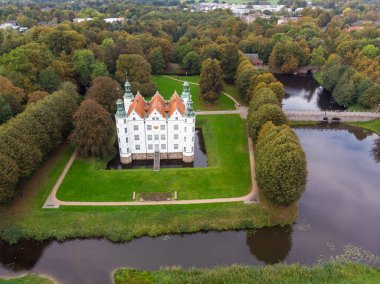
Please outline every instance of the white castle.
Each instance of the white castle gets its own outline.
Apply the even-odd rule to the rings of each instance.
[[[194,158],[195,113],[189,87],[189,83],[184,82],[181,97],[175,91],[169,101],[165,101],[163,97],[157,91],[150,101],[146,101],[138,91],[135,97],[130,88],[130,83],[126,80],[125,87],[125,93],[122,100],[117,100],[117,111],[115,115],[120,155],[121,162],[125,164],[131,163],[134,160],[140,160],[153,159],[155,153],[159,153],[160,159],[181,159],[185,162],[192,162]]]

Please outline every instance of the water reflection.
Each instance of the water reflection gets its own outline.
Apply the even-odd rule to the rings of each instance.
[[[175,159],[171,160],[167,159],[161,159],[160,164],[160,168],[170,168],[201,167],[207,167],[208,164],[207,159],[205,144],[201,128],[196,128],[195,132],[194,147],[195,145],[194,154],[194,161],[190,163],[186,163],[181,160]],[[115,143],[116,155],[112,160],[107,163],[106,169],[128,169],[149,168],[153,168],[153,160],[144,160],[134,161],[131,163],[126,165],[121,163],[119,153],[119,148],[116,141]]]
[[[371,153],[374,159],[377,163],[380,163],[380,139],[376,139],[373,144],[373,149],[372,147]]]
[[[253,255],[259,260],[265,262],[265,264],[275,264],[284,261],[288,255],[291,249],[292,245],[292,234],[293,230],[291,226],[287,226],[283,227],[263,228],[256,231],[251,231],[247,232],[247,236],[246,243],[252,255]]]
[[[284,86],[286,94],[283,100],[283,108],[286,109],[318,110],[333,110],[344,109],[334,102],[330,93],[321,86],[310,74],[304,75],[275,74],[276,77]]]

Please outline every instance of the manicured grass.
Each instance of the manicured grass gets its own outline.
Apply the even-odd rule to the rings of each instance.
[[[250,170],[247,137],[245,122],[237,115],[211,115],[209,116],[197,116],[197,124],[202,130],[205,141],[209,167],[205,168],[173,168],[163,169],[159,172],[155,172],[150,169],[116,170],[104,170],[105,164],[101,161],[77,159],[73,164],[58,191],[58,199],[66,201],[130,201],[134,192],[138,193],[145,192],[172,192],[177,191],[179,200],[228,197],[236,197],[245,195],[250,191],[251,185]]]
[[[5,279],[0,279],[0,284],[51,284],[55,283],[51,280],[42,276],[31,274],[29,274],[27,275],[15,278]]]
[[[221,95],[218,101],[214,103],[210,103],[200,98],[200,90],[198,85],[190,84],[190,90],[191,92],[195,110],[231,110],[235,109],[234,102],[229,98],[227,96]],[[180,95],[183,89],[183,83],[169,78],[164,76],[153,76],[153,79],[157,86],[160,93],[165,99],[169,99],[176,89],[176,92]],[[199,83],[199,76],[170,76],[177,79],[194,83]]]
[[[241,97],[238,88],[234,85],[225,83],[225,86],[223,91],[227,93],[236,99],[240,104],[240,105],[244,106],[248,106],[248,105]]]
[[[376,120],[361,122],[346,123],[348,124],[364,128],[372,131],[380,135],[380,119],[376,119]]]
[[[302,284],[307,283],[311,284],[330,283],[340,284],[359,283],[371,283],[375,284],[380,282],[380,269],[359,264],[345,263],[329,263],[322,265],[318,265],[311,267],[296,265],[288,265],[282,264],[262,267],[237,265],[207,269],[191,268],[193,269],[182,269],[178,267],[167,268],[163,268],[157,271],[145,271],[129,269],[118,269],[114,275],[115,284],[137,283],[142,284],[157,283],[163,283],[167,284],[174,283],[247,283],[274,284],[280,283],[287,284]]]

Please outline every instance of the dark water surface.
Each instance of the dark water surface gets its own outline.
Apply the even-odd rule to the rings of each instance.
[[[201,128],[196,128],[195,132],[194,143],[194,161],[189,163],[185,163],[182,159],[160,159],[160,168],[173,168],[196,167],[196,168],[203,167],[207,167],[208,164],[207,159],[206,150],[203,136]],[[124,169],[153,168],[153,160],[136,160],[129,164],[125,164],[121,163],[119,152],[119,148],[116,144],[116,154],[114,158],[110,161],[108,163],[106,167],[108,169],[116,170]]]
[[[275,76],[284,86],[286,94],[282,102],[283,104],[283,109],[300,110],[339,110],[344,109],[334,102],[330,93],[326,90],[315,80],[311,74],[299,75],[279,74],[275,74]]]
[[[358,128],[332,126],[322,128],[295,129],[307,154],[309,175],[306,191],[299,202],[299,218],[297,224],[285,227],[266,228],[255,231],[235,231],[200,233],[181,235],[170,235],[153,238],[144,237],[125,243],[116,244],[105,240],[75,240],[63,242],[51,241],[41,242],[25,241],[15,245],[0,245],[0,276],[11,276],[28,271],[50,275],[62,283],[111,283],[111,271],[119,267],[129,267],[145,269],[157,269],[162,266],[171,265],[210,267],[218,265],[229,265],[234,263],[260,265],[282,262],[312,264],[319,260],[338,255],[349,256],[354,254],[364,258],[375,258],[364,250],[380,256],[380,137]]]

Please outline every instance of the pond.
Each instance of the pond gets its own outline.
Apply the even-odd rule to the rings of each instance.
[[[175,159],[160,159],[160,168],[173,168],[194,167],[199,168],[208,166],[207,159],[205,144],[201,128],[196,128],[195,132],[194,147],[194,162],[186,163],[181,160]],[[119,169],[117,170],[124,169],[152,168],[153,168],[153,160],[135,160],[129,164],[124,164],[120,162],[119,148],[117,144],[115,146],[116,151],[116,155],[112,160],[107,163],[106,169]]]
[[[283,109],[302,110],[342,110],[343,108],[334,102],[330,92],[325,89],[315,80],[311,74],[300,75],[280,74],[275,74],[275,76],[284,86],[286,94],[282,102],[283,104]]]
[[[43,242],[25,241],[15,245],[0,245],[0,276],[11,276],[28,271],[50,275],[62,283],[111,283],[111,272],[119,267],[131,267],[143,269],[157,269],[162,266],[171,265],[210,267],[218,265],[244,264],[261,265],[282,262],[312,264],[319,260],[339,256],[347,259],[360,258],[379,265],[376,255],[380,255],[380,228],[377,224],[380,217],[380,189],[379,185],[380,167],[380,137],[365,130],[352,127],[328,125],[321,127],[295,129],[307,155],[309,173],[306,191],[299,202],[299,215],[298,222],[292,226],[243,231],[212,232],[178,235],[168,235],[154,238],[148,237],[139,238],[125,243],[114,243],[101,239],[73,240],[64,242],[50,241]]]

